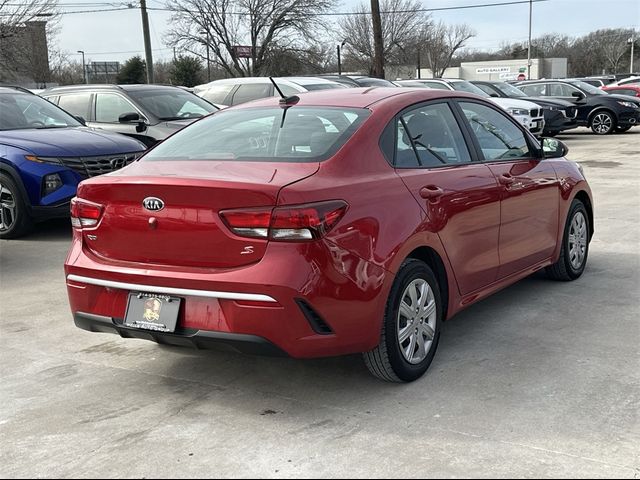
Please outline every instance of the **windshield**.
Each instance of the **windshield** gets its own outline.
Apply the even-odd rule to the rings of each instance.
[[[48,101],[36,95],[20,93],[9,93],[7,94],[0,94],[0,131],[8,130],[31,129],[41,129],[75,127],[82,126],[76,119]]]
[[[199,160],[317,162],[325,159],[332,155],[342,146],[369,115],[369,110],[325,107],[294,107],[245,108],[234,110],[225,110],[193,124],[174,135],[153,149],[143,160]]]
[[[526,97],[527,95],[523,92],[517,88],[505,82],[501,82],[493,84],[493,85],[502,92],[509,97]]]
[[[607,93],[600,89],[585,82],[581,81],[572,81],[568,83],[570,83],[575,86],[579,88],[585,92],[591,95],[607,95]]]
[[[452,81],[451,84],[456,91],[461,91],[478,95],[482,97],[487,98],[491,96],[476,86],[466,81]]]
[[[142,106],[146,110],[163,121],[199,118],[219,110],[217,108],[205,100],[191,93],[178,88],[166,88],[168,89],[132,90],[128,92],[129,96]]]

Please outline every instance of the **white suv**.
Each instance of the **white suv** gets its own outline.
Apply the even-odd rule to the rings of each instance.
[[[268,77],[242,77],[218,80],[194,87],[194,93],[214,104],[224,106],[231,106],[257,99],[279,95]],[[316,77],[279,77],[274,79],[285,96],[317,90],[343,88],[349,87],[333,81]]]
[[[538,105],[532,102],[517,99],[492,97],[478,87],[467,81],[460,79],[415,79],[417,80],[399,81],[395,83],[407,87],[417,87],[420,85],[429,88],[460,91],[476,94],[489,100],[501,107],[513,116],[521,124],[535,135],[540,136],[544,130],[545,122],[542,108]]]

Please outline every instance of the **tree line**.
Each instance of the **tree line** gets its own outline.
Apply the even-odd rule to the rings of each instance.
[[[417,65],[431,69],[435,77],[442,76],[448,67],[458,65],[464,61],[527,58],[527,41],[505,43],[496,51],[481,51],[468,49],[469,42],[476,34],[468,24],[452,25],[437,21],[425,11],[420,0],[380,0],[379,5],[379,29],[374,28],[372,5],[378,4],[378,0],[364,0],[347,15],[335,15],[336,0],[174,0],[165,7],[172,12],[169,29],[164,39],[165,44],[180,54],[172,61],[154,63],[158,83],[171,83],[189,86],[206,81],[210,70],[212,79],[226,77],[272,75],[279,76],[327,73],[338,71],[337,45],[341,45],[342,72],[377,74],[378,70],[374,62],[375,50],[380,47],[389,78],[414,76]],[[543,35],[532,42],[532,57],[565,57],[569,59],[569,75],[582,76],[604,73],[617,73],[629,68],[630,39],[637,32],[627,29],[604,29],[579,37],[556,34]],[[56,0],[22,0],[31,7],[16,9],[9,0],[0,0],[0,34],[11,35],[11,29],[45,13],[55,26]],[[84,69],[77,61],[53,48],[50,57],[52,80],[59,83],[82,83]],[[140,58],[132,58],[122,68],[117,81],[122,83],[145,82],[144,61]],[[380,42],[376,46],[374,30],[379,31]]]

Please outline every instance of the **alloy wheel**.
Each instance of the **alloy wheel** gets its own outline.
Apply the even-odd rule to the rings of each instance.
[[[580,269],[585,259],[588,239],[587,238],[587,222],[582,212],[577,212],[573,218],[570,227],[568,241],[569,253],[569,257],[572,267],[576,270]]]
[[[592,123],[592,128],[596,133],[600,134],[604,134],[608,133],[612,130],[613,126],[613,119],[609,114],[605,113],[599,113],[593,118]]]
[[[0,182],[0,231],[5,232],[9,230],[16,223],[16,204],[15,197],[13,193],[6,184]]]
[[[409,363],[415,365],[423,361],[427,356],[432,347],[435,336],[437,311],[435,297],[433,291],[425,279],[416,279],[407,286],[403,294],[397,318],[397,336],[402,354]]]

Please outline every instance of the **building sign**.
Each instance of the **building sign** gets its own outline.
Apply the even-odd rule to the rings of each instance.
[[[233,49],[235,57],[240,58],[252,58],[252,47],[250,46],[234,46]]]
[[[483,74],[504,73],[510,73],[511,71],[511,67],[486,67],[484,68],[477,68],[476,70],[476,74]]]

